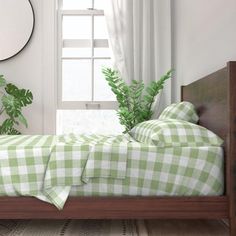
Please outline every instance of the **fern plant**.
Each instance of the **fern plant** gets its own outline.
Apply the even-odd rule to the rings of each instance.
[[[126,84],[117,71],[110,68],[103,68],[102,71],[111,89],[116,96],[118,102],[119,108],[117,112],[119,119],[121,125],[124,125],[125,129],[124,133],[128,132],[137,124],[144,121],[151,119],[152,115],[153,115],[152,106],[155,100],[155,98],[163,88],[165,83],[171,76],[172,70],[169,71],[164,75],[157,81],[153,81],[145,88],[143,81],[132,80],[130,85]]]
[[[33,97],[33,96],[30,90],[22,89],[20,89],[13,84],[9,83],[6,82],[3,75],[0,75],[0,117],[4,117],[2,124],[0,124],[0,135],[6,134],[7,135],[15,135],[22,134],[16,129],[16,125],[17,126],[21,123],[26,127],[28,127],[27,121],[25,117],[23,116],[22,112],[22,108],[32,103]]]

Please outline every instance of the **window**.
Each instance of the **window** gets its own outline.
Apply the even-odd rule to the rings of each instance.
[[[58,21],[58,72],[59,76],[58,83],[58,99],[57,122],[57,133],[65,133],[72,132],[81,133],[100,132],[102,133],[121,132],[122,128],[119,124],[115,111],[117,104],[114,94],[111,91],[101,72],[103,66],[111,67],[111,53],[108,42],[108,36],[104,14],[103,5],[108,0],[59,0]]]

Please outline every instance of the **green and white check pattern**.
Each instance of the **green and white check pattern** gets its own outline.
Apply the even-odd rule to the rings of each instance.
[[[212,132],[203,127],[181,120],[170,119],[166,120],[151,120],[143,122],[135,126],[130,132],[131,136],[136,140],[140,142],[152,145],[156,145],[160,147],[167,147],[180,146],[184,147],[187,146],[191,147],[204,146],[220,146],[223,144],[223,140],[216,135]]]
[[[47,201],[55,205],[58,209],[62,209],[69,194],[77,196],[116,196],[129,195],[133,196],[137,195],[144,196],[163,196],[220,195],[223,193],[223,156],[221,147],[183,147],[160,148],[153,146],[142,144],[135,141],[128,135],[110,136],[110,137],[99,135],[83,135],[79,136],[71,135],[66,136],[0,136],[0,195],[17,196],[34,196],[42,200]]]
[[[195,108],[193,104],[189,102],[183,101],[184,102],[174,103],[166,107],[163,111],[159,117],[159,119],[164,119],[162,120],[169,119],[177,119],[187,121],[193,123],[197,123],[199,119],[199,118],[195,110]]]
[[[70,194],[74,196],[159,196],[204,196],[208,195],[210,196],[223,194],[224,187],[223,172],[223,158],[222,149],[219,147],[197,147],[193,148],[189,147],[159,148],[155,146],[149,146],[136,143],[129,147],[126,176],[126,179],[93,178],[85,185],[76,187],[72,187]]]

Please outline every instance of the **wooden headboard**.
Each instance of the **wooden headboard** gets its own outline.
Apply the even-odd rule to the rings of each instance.
[[[201,79],[194,82],[186,86],[181,86],[181,100],[190,102],[195,105],[200,117],[199,124],[200,125],[212,131],[221,137],[225,141],[224,144],[226,173],[225,177],[226,183],[226,194],[233,200],[230,205],[233,211],[235,211],[236,201],[236,161],[236,60],[231,62],[228,62],[226,67]]]
[[[226,67],[201,79],[194,82],[186,86],[181,86],[181,100],[190,102],[194,104],[200,117],[199,125],[203,126],[207,128],[215,133],[225,140],[229,132],[229,124],[228,120],[229,118],[228,89],[229,87],[228,68]]]

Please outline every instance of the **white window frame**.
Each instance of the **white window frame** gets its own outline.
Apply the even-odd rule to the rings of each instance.
[[[58,109],[64,110],[68,109],[72,110],[74,109],[78,110],[91,109],[95,110],[98,109],[113,109],[111,110],[117,109],[117,101],[94,101],[94,60],[99,59],[111,59],[111,57],[94,57],[94,48],[100,48],[109,47],[108,43],[108,39],[94,39],[94,16],[104,16],[104,11],[95,9],[79,10],[66,10],[62,9],[62,0],[58,0],[59,5],[58,10],[58,94],[58,99],[57,105]],[[62,98],[62,60],[82,60],[87,59],[91,60],[92,66],[91,76],[92,84],[92,101],[63,101]],[[92,32],[91,39],[67,39],[63,40],[62,33],[62,22],[63,16],[92,16]],[[62,57],[62,51],[63,47],[71,48],[78,47],[82,48],[90,46],[93,54],[89,57]],[[94,5],[94,0],[93,1],[93,7]]]

